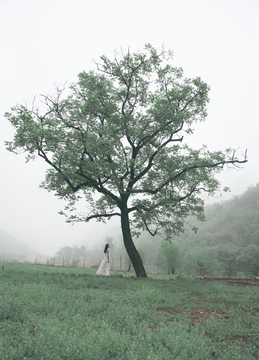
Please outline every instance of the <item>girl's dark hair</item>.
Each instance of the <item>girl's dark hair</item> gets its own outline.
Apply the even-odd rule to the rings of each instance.
[[[110,244],[106,244],[104,249],[104,253],[106,253],[108,248],[108,245]]]

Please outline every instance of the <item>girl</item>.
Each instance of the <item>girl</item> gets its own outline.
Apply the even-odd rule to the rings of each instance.
[[[110,264],[109,266],[110,260],[110,245],[108,244],[106,244],[104,250],[105,256],[98,269],[96,273],[98,275],[109,276],[109,270]]]

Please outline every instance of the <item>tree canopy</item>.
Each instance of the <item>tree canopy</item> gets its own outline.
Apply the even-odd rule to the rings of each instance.
[[[203,202],[198,195],[203,191],[213,194],[221,186],[214,176],[229,164],[234,166],[247,161],[245,156],[241,160],[233,149],[211,152],[203,145],[200,150],[191,149],[183,140],[185,134],[192,134],[194,122],[206,120],[209,86],[198,77],[191,79],[183,77],[183,69],[172,66],[172,53],[164,49],[158,51],[148,43],[142,52],[130,53],[116,53],[113,61],[101,55],[101,63],[96,63],[97,71],[81,72],[78,76],[78,83],[70,85],[70,93],[66,98],[58,87],[55,95],[51,96],[42,95],[43,103],[40,109],[34,103],[31,109],[21,105],[13,107],[12,112],[4,114],[16,130],[13,141],[6,143],[8,150],[15,153],[25,152],[27,161],[39,157],[46,161],[50,166],[40,187],[54,192],[62,199],[66,199],[68,204],[64,212],[69,222],[88,221],[94,218],[101,220],[116,216],[120,216],[124,243],[137,275],[146,276],[145,270],[132,238],[132,234],[137,234],[144,229],[154,235],[160,231],[167,237],[182,231],[185,217],[191,214],[202,220],[203,216]],[[79,199],[84,199],[87,205],[86,212],[77,214],[76,205]]]

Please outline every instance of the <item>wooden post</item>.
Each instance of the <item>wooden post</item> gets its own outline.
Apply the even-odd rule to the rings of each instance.
[[[4,270],[4,265],[2,265],[2,270]]]
[[[121,270],[121,265],[122,259],[122,255],[120,255],[120,272]]]

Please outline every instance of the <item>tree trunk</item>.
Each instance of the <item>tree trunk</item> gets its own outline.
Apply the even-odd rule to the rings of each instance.
[[[125,211],[121,210],[121,224],[124,243],[126,249],[133,266],[137,277],[147,277],[147,275],[140,256],[135,246],[131,236],[129,221],[129,217],[127,211]]]

